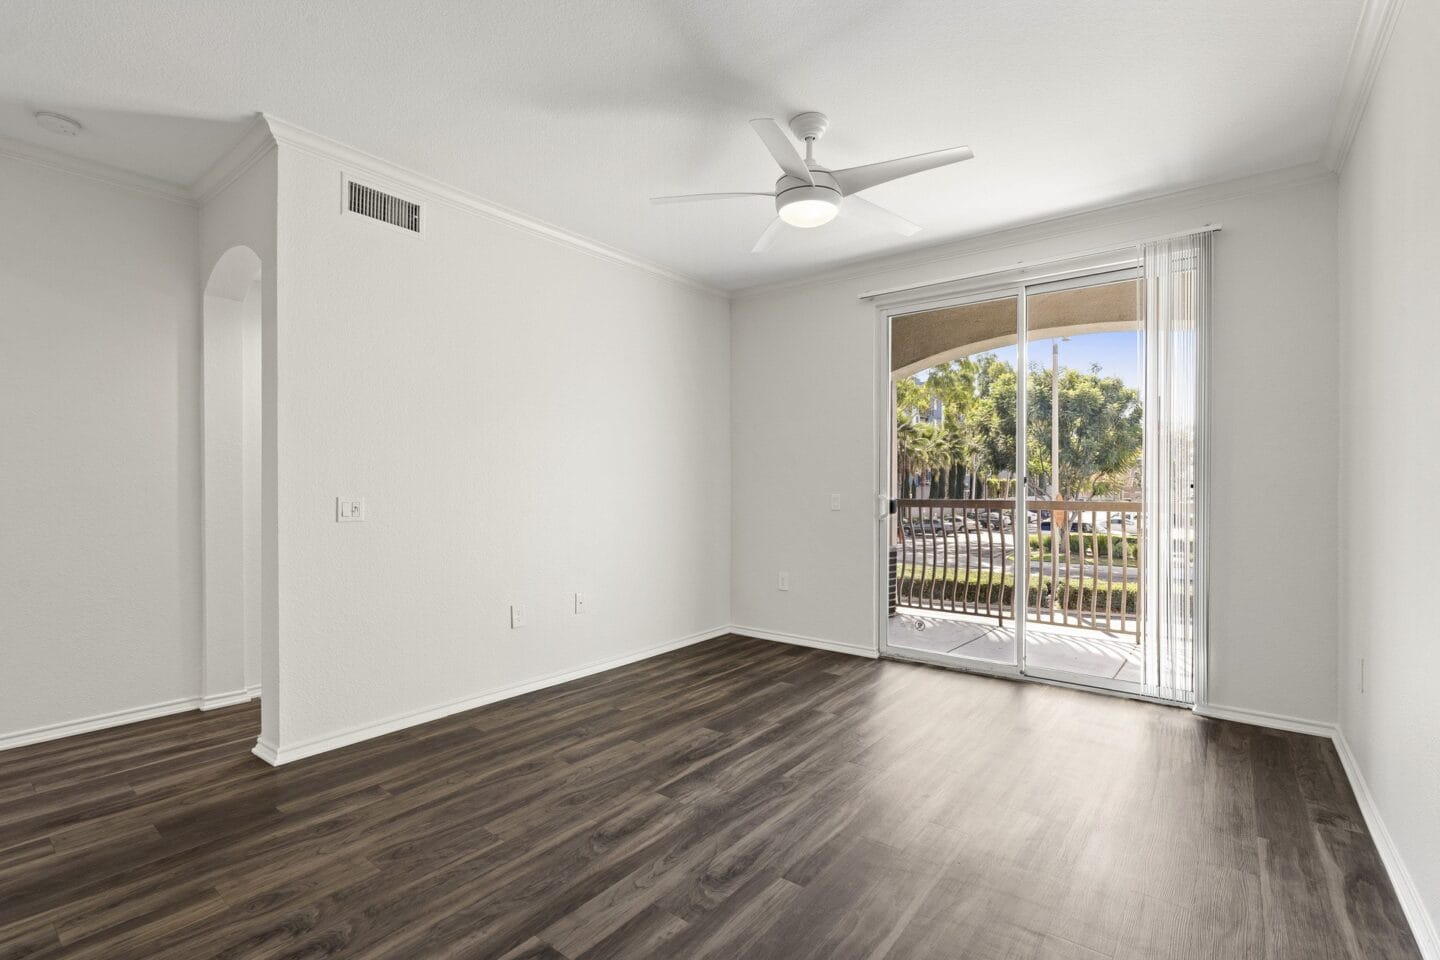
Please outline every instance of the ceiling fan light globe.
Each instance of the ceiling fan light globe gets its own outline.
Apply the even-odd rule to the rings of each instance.
[[[838,213],[838,206],[826,200],[810,199],[800,199],[780,207],[779,216],[789,225],[802,228],[811,228],[821,226],[833,220]]]
[[[810,185],[786,188],[782,186],[775,198],[775,212],[791,226],[806,227],[824,226],[835,219],[835,214],[840,213],[840,192],[828,186],[811,186]]]

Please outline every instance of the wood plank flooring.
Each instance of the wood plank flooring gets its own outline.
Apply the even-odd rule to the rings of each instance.
[[[575,960],[610,958],[940,958],[1365,960],[1420,957],[1329,742],[1202,718],[1154,705],[729,637],[273,770],[248,753],[259,728],[255,705],[177,716],[0,753],[0,958],[479,958]]]

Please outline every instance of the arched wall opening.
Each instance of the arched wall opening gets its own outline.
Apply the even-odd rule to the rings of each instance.
[[[211,709],[243,702],[260,694],[263,632],[262,575],[262,264],[257,254],[246,246],[235,246],[224,252],[209,275],[203,295],[202,349],[203,357],[203,604],[202,709]]]

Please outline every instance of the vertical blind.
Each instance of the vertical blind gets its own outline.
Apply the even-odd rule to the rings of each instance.
[[[1208,231],[1143,245],[1146,404],[1150,412],[1143,449],[1145,517],[1150,528],[1143,539],[1144,618],[1146,634],[1143,686],[1146,695],[1193,704],[1196,690],[1196,656],[1201,609],[1198,557],[1197,461],[1201,414],[1202,349],[1209,319],[1212,233]]]

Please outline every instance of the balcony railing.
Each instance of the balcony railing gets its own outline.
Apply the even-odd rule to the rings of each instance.
[[[898,544],[895,592],[899,606],[989,617],[1001,623],[1016,616],[1015,596],[1023,567],[1029,574],[1024,607],[1027,621],[1088,627],[1138,637],[1142,598],[1140,570],[1141,545],[1140,502],[1027,500],[1029,537],[1018,544],[1015,500],[898,500],[895,530]]]

